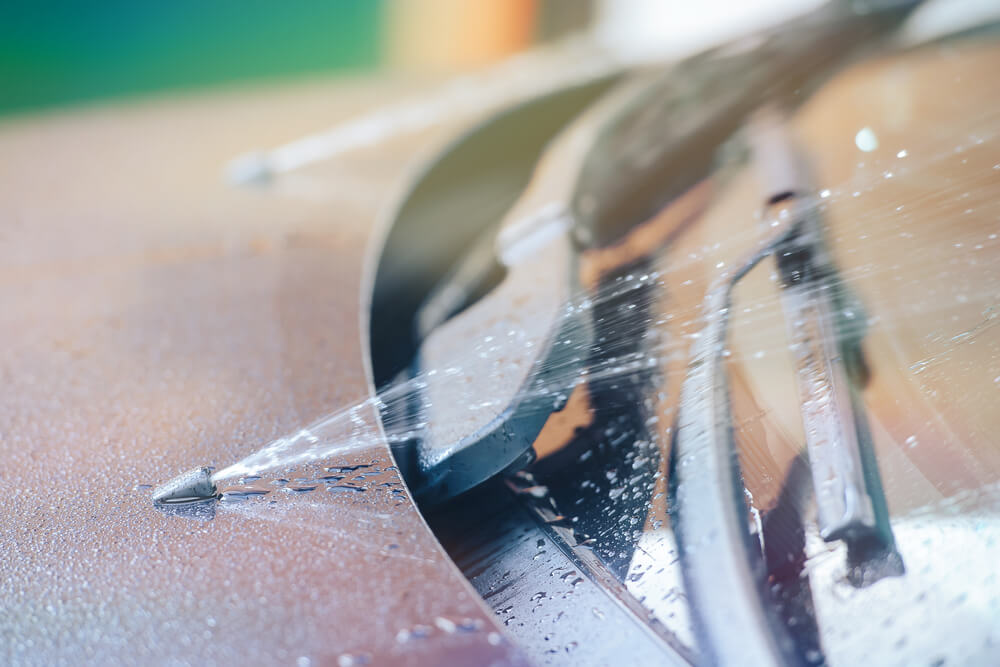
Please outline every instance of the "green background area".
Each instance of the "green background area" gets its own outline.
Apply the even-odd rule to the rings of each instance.
[[[373,68],[377,63],[380,2],[373,0],[0,0],[0,114],[109,97],[202,86],[224,82],[297,75],[325,71]]]

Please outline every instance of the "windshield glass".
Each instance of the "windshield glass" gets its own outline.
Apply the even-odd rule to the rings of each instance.
[[[1000,385],[1000,203],[996,197],[1000,160],[996,147],[1000,92],[989,83],[1000,58],[997,45],[981,37],[936,43],[856,65],[829,83],[780,123],[795,152],[804,189],[794,196],[819,231],[808,251],[824,256],[819,278],[800,294],[800,311],[789,305],[791,284],[780,246],[731,283],[725,316],[722,389],[728,397],[728,417],[745,493],[739,509],[770,584],[767,600],[798,654],[815,663],[974,661],[990,656],[1000,587],[991,565],[1000,507],[997,397]],[[672,445],[679,423],[687,422],[682,386],[696,364],[692,351],[706,331],[705,303],[712,288],[788,215],[772,212],[749,123],[718,151],[712,174],[677,198],[638,231],[660,244],[656,253],[628,255],[629,240],[582,258],[593,270],[592,294],[595,341],[589,352],[591,378],[548,423],[535,447],[541,458],[514,486],[549,490],[534,508],[587,567],[612,573],[632,605],[638,602],[666,638],[684,650],[695,650],[698,623],[692,617],[684,561],[700,557],[690,545],[679,550],[673,524],[688,509],[672,495]],[[811,390],[802,382],[802,346],[812,340],[821,365],[841,374],[839,408],[821,405],[837,392]],[[846,483],[836,465],[820,475],[822,445],[849,437],[855,450],[856,482]],[[838,529],[824,530],[823,507],[833,488],[858,512]],[[817,434],[817,423],[841,423],[840,435]],[[720,536],[714,549],[734,548]],[[814,314],[817,330],[805,333]]]

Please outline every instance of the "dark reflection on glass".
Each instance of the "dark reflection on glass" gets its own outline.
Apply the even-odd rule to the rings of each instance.
[[[656,393],[653,368],[597,380],[588,384],[592,418],[590,425],[578,429],[570,445],[539,461],[532,470],[537,480],[546,486],[561,511],[572,515],[574,531],[584,540],[592,540],[590,548],[619,580],[625,580],[648,513],[657,473],[661,466],[660,449],[646,424],[650,415],[651,397]],[[648,357],[653,339],[649,336],[653,293],[659,288],[651,281],[635,288],[623,279],[650,273],[652,266],[648,259],[617,269],[603,279],[599,291],[610,295],[594,303],[595,343],[590,351],[589,368],[605,368],[619,360]],[[565,475],[567,469],[573,469],[574,475]]]

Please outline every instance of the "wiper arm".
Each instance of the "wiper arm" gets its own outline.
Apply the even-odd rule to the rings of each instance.
[[[759,114],[750,130],[753,156],[765,187],[765,220],[770,235],[733,270],[719,276],[708,291],[702,307],[704,325],[692,350],[681,396],[671,470],[677,533],[692,612],[714,660],[720,663],[783,664],[798,662],[789,633],[785,631],[765,587],[764,563],[748,529],[743,482],[733,437],[733,423],[726,369],[726,350],[732,293],[738,282],[765,258],[775,254],[781,279],[781,295],[796,372],[807,450],[815,489],[821,535],[828,541],[845,540],[854,583],[861,586],[884,576],[902,573],[902,562],[895,550],[878,474],[867,439],[867,427],[859,412],[846,358],[859,359],[860,329],[851,329],[840,322],[845,296],[823,239],[821,223],[804,178],[803,165],[780,114]]]

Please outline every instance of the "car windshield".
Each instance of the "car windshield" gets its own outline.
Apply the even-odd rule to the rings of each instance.
[[[661,242],[658,249],[602,272],[592,294],[595,340],[589,351],[591,379],[547,425],[536,447],[541,459],[511,483],[516,490],[545,488],[546,497],[529,501],[552,535],[576,552],[584,568],[611,574],[679,650],[691,653],[723,623],[736,590],[718,590],[698,577],[725,578],[713,556],[724,551],[766,571],[767,590],[741,589],[739,595],[761,596],[763,626],[779,648],[813,663],[962,663],[994,653],[992,622],[1000,593],[992,564],[1000,502],[997,398],[1000,392],[1000,203],[996,197],[1000,160],[996,147],[998,90],[987,83],[1000,55],[990,33],[924,44],[861,62],[834,78],[796,109],[752,118],[717,151],[712,171],[642,227]],[[738,464],[736,493],[726,481],[727,458],[706,459],[711,447],[730,448]],[[732,511],[751,543],[729,534],[717,511]],[[795,165],[787,188],[773,167],[774,159]],[[744,642],[751,630],[731,630],[734,643]],[[730,510],[712,509],[711,492]],[[595,254],[582,261],[608,266]]]

